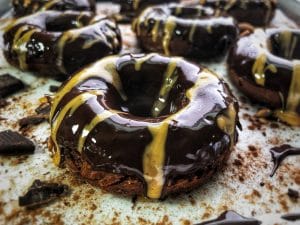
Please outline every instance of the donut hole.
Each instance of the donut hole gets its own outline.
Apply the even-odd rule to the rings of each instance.
[[[139,71],[136,70],[134,64],[130,64],[126,65],[119,71],[122,84],[123,90],[127,98],[125,101],[120,102],[119,110],[126,112],[138,117],[145,117],[149,118],[169,116],[176,113],[189,103],[186,93],[187,89],[191,87],[192,83],[185,80],[183,73],[179,67],[177,67],[170,76],[166,79],[167,64],[162,63],[160,64],[153,64],[150,62],[145,62]],[[162,94],[162,89],[167,90]]]
[[[269,38],[269,49],[271,53],[277,56],[290,60],[296,59],[300,59],[300,32],[294,31],[280,31],[282,32],[277,32],[272,34]]]

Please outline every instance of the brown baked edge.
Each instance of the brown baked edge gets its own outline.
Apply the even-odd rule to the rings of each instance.
[[[144,196],[145,194],[143,182],[137,178],[131,176],[102,171],[93,170],[91,166],[87,161],[83,160],[79,153],[76,151],[71,151],[65,155],[65,162],[67,167],[74,173],[92,185],[101,189],[106,192],[112,193],[124,196]],[[188,192],[205,183],[219,170],[225,165],[231,153],[231,149],[227,149],[223,154],[219,156],[217,160],[207,169],[198,171],[193,174],[191,174],[174,179],[171,183],[166,184],[164,191],[164,195],[162,198],[172,195],[181,193]]]

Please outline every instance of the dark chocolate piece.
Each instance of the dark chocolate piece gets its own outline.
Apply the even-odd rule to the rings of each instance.
[[[11,94],[13,94],[24,88],[24,83],[20,80],[14,77],[9,74],[3,74],[5,75],[0,75],[0,97],[5,97]]]
[[[50,103],[42,103],[39,107],[35,109],[35,111],[37,114],[48,115],[49,115],[51,107]]]
[[[217,218],[216,219],[200,223],[194,225],[260,225],[262,222],[258,220],[244,217],[233,211],[227,211],[225,212],[224,212]]]
[[[296,190],[289,188],[288,191],[288,193],[287,193],[290,198],[295,201],[297,201],[299,197],[299,192]]]
[[[0,132],[0,154],[5,155],[12,155],[27,154],[31,154],[34,152],[35,146],[33,142],[20,134],[16,132],[9,130],[5,130],[7,131]]]
[[[40,114],[38,115],[34,115],[23,118],[19,120],[19,125],[21,129],[25,128],[32,125],[37,125],[47,120],[48,118],[48,116],[46,115]]]
[[[274,147],[270,149],[270,152],[272,156],[272,161],[274,162],[274,166],[270,176],[273,177],[274,175],[281,163],[286,157],[296,155],[300,155],[300,148],[293,147],[287,144],[277,147]]]
[[[43,182],[39,180],[35,180],[32,185],[24,196],[19,197],[19,206],[31,208],[43,205],[47,203],[49,203],[60,197],[67,196],[70,192],[69,186],[55,183],[49,183]]]
[[[300,220],[300,213],[289,213],[291,214],[286,214],[280,217],[283,219],[289,221],[295,221]]]

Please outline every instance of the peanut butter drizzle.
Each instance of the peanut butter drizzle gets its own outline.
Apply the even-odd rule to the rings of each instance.
[[[193,23],[189,33],[189,41],[192,42],[193,42],[194,36],[196,30],[196,26],[197,24],[196,19]]]
[[[281,31],[279,35],[281,47],[281,49],[284,53],[284,57],[287,59],[291,59],[294,53],[296,45],[297,45],[298,39],[295,35],[294,37],[293,34],[291,31]]]
[[[65,95],[69,92],[77,85],[84,80],[94,76],[99,76],[100,73],[102,77],[108,82],[112,83],[117,90],[121,93],[121,96],[124,96],[122,89],[121,82],[115,67],[115,65],[117,58],[116,56],[111,56],[103,59],[82,70],[78,73],[72,77],[70,81],[66,83],[66,84],[56,95],[53,101],[50,114],[50,121],[52,121],[54,117],[54,114],[56,110],[58,105]]]
[[[232,102],[229,106],[225,115],[222,115],[217,118],[217,123],[219,128],[230,136],[230,140],[231,146],[232,148],[234,145],[235,139],[234,141],[235,135],[235,128],[237,112],[236,111],[233,103]]]
[[[53,147],[52,151],[54,154],[53,153],[53,158],[54,164],[58,166],[60,164],[61,160],[61,151],[57,141],[57,133],[60,127],[63,120],[67,114],[71,115],[85,102],[91,98],[97,96],[96,93],[88,92],[90,93],[83,93],[77,96],[71,100],[68,104],[64,106],[60,112],[58,114],[54,121],[52,121],[51,139],[53,143]]]
[[[165,55],[169,56],[170,54],[169,48],[170,42],[172,38],[174,30],[176,27],[175,17],[173,16],[169,16],[165,24],[164,31],[164,35],[162,43],[163,48]]]
[[[50,0],[52,1],[48,1],[40,10],[40,11],[44,11],[49,9],[54,5],[59,2],[61,1],[59,0]]]
[[[19,63],[19,66],[21,70],[26,70],[28,67],[26,60],[28,49],[27,50],[27,45],[30,40],[32,35],[38,30],[36,29],[31,29],[26,25],[22,26],[17,30],[17,31],[14,37],[12,45],[12,49],[17,55]]]
[[[82,132],[79,139],[78,146],[77,150],[81,153],[82,153],[87,137],[88,137],[92,130],[94,130],[95,127],[102,122],[107,119],[114,115],[116,115],[111,111],[105,110],[100,114],[96,115],[89,124],[86,125],[82,131]]]
[[[274,64],[270,64],[266,66],[267,60],[267,55],[264,53],[260,53],[258,57],[256,59],[254,64],[253,65],[252,69],[252,73],[254,77],[256,84],[263,86],[265,85],[265,72],[269,70],[273,73],[277,73],[277,69]]]
[[[77,30],[72,29],[72,30],[67,31],[63,33],[59,39],[57,46],[58,55],[57,60],[57,64],[61,72],[65,74],[67,73],[65,67],[64,68],[63,56],[64,48],[66,43],[69,42],[69,43],[75,40],[80,34]]]
[[[164,164],[165,160],[165,146],[167,139],[168,129],[171,121],[176,120],[176,118],[187,106],[169,117],[157,125],[150,125],[148,128],[153,138],[151,143],[146,147],[143,158],[143,164],[144,178],[147,184],[147,196],[150,198],[157,199],[161,197],[163,188],[164,188],[165,180],[163,169]],[[213,74],[205,69],[199,73],[199,77],[195,85],[186,92],[186,95],[191,102],[192,102],[196,95],[196,90],[199,88],[214,82],[219,82],[218,77]],[[178,63],[179,58],[176,62]],[[227,122],[229,123],[230,118]],[[170,68],[174,67],[172,65]]]
[[[24,0],[23,5],[24,8],[28,7],[30,5],[31,1],[32,0]]]
[[[133,9],[136,10],[139,8],[140,0],[133,0]]]
[[[152,53],[150,54],[149,54],[145,56],[138,59],[136,59],[135,64],[134,63],[135,69],[136,71],[140,71],[142,66],[145,61],[147,61],[156,55],[156,53]]]
[[[155,42],[157,41],[159,27],[160,25],[160,20],[158,20],[160,19],[156,20],[152,30],[151,33],[152,37],[152,41]]]
[[[300,126],[300,116],[298,112],[297,111],[297,107],[299,107],[300,103],[300,60],[296,60],[292,63],[294,63],[293,73],[290,87],[285,110],[279,110],[275,111],[275,115],[281,120],[291,125],[296,126]]]
[[[165,107],[171,90],[174,86],[178,78],[176,68],[177,70],[177,62],[178,62],[180,58],[178,59],[176,58],[171,60],[169,64],[167,69],[164,75],[164,78],[162,86],[160,90],[158,99],[154,102],[152,109],[152,115],[153,117],[157,117],[160,116],[161,113]]]

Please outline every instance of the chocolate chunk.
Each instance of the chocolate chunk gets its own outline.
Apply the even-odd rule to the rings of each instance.
[[[300,213],[293,213],[289,214],[286,214],[280,217],[283,219],[289,221],[295,221],[300,220]]]
[[[49,103],[42,103],[39,107],[35,109],[35,112],[38,114],[49,115],[51,107]]]
[[[19,206],[21,206],[31,208],[43,205],[44,204],[49,203],[60,197],[68,195],[70,192],[70,190],[68,186],[55,183],[51,183],[43,182],[39,180],[35,180],[32,185],[24,196],[19,197]]]
[[[52,92],[57,92],[59,88],[59,86],[51,85],[49,87],[49,91]]]
[[[20,134],[16,132],[9,130],[5,130],[7,131],[0,132],[0,154],[5,155],[12,155],[27,154],[31,154],[34,152],[35,146],[33,142]]]
[[[9,104],[7,100],[0,98],[0,108],[4,108],[5,107]]]
[[[0,97],[5,97],[18,91],[24,88],[24,83],[20,80],[8,74],[5,74],[0,76]]]
[[[21,129],[26,128],[29,126],[33,125],[37,125],[43,122],[47,119],[47,116],[43,115],[34,115],[30,116],[23,118],[19,120],[19,124]]]
[[[288,191],[288,195],[292,200],[297,201],[299,197],[299,192],[293,189],[289,188]]]

